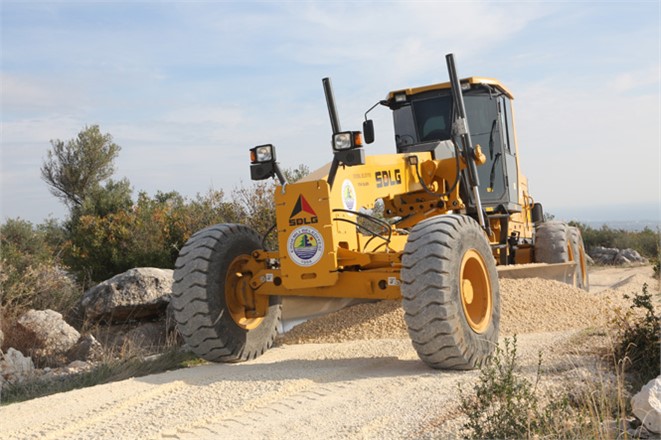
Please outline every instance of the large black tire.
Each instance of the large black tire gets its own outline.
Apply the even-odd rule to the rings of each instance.
[[[551,221],[538,224],[535,228],[534,257],[535,262],[552,264],[576,261],[576,255],[572,241],[572,237],[571,228],[565,223],[557,221]],[[561,281],[576,287],[581,287],[580,282],[583,275],[579,273],[581,264],[577,260],[577,266],[574,273]]]
[[[228,303],[226,287],[236,285],[236,280],[240,279],[235,270],[228,270],[241,259],[248,256],[255,250],[260,248],[260,238],[255,231],[243,225],[227,224],[219,224],[202,230],[193,235],[181,250],[175,266],[172,301],[175,319],[181,334],[194,353],[204,359],[216,362],[237,362],[252,359],[262,354],[271,347],[276,336],[281,316],[280,297],[270,296],[268,311],[265,317],[236,322],[236,306]]]
[[[569,227],[570,241],[572,251],[572,255],[577,264],[576,273],[576,282],[578,287],[587,291],[589,291],[589,277],[587,267],[587,262],[583,239],[580,230],[576,227]]]
[[[498,341],[500,310],[499,286],[495,263],[489,244],[481,227],[470,217],[452,214],[434,217],[421,222],[411,230],[402,260],[401,280],[402,302],[409,334],[420,358],[432,368],[445,369],[471,369],[480,365],[494,350]]]
[[[536,225],[535,230],[535,239],[534,248],[535,262],[552,264],[557,263],[565,263],[571,261],[571,255],[569,227],[566,223],[555,221],[548,221]]]

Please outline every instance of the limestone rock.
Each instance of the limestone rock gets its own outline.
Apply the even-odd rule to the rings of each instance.
[[[633,414],[640,420],[647,430],[658,434],[661,433],[661,375],[646,384],[639,392],[632,397],[631,404]]]
[[[86,319],[96,321],[103,320],[118,322],[158,317],[164,314],[172,293],[173,271],[168,269],[146,268],[135,268],[111,278],[88,290],[84,295],[81,304]]]
[[[632,249],[626,249],[608,248],[597,246],[589,250],[589,256],[593,259],[595,264],[608,265],[644,264],[647,263],[647,259],[643,257],[636,251]]]
[[[0,382],[5,381],[8,383],[20,383],[28,377],[34,372],[34,365],[31,358],[25,356],[19,351],[13,348],[9,348],[6,353],[0,352],[0,378]]]
[[[61,314],[52,310],[46,310],[40,311],[30,310],[17,319],[14,338],[14,348],[31,357],[37,365],[59,365],[65,357],[65,353],[74,346],[80,337],[80,333],[64,321]]]

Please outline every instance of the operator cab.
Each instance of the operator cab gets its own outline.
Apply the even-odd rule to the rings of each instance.
[[[504,213],[521,212],[521,207],[518,202],[518,179],[516,149],[513,126],[511,101],[513,97],[509,91],[497,81],[489,79],[472,77],[461,81],[472,145],[480,145],[487,159],[484,165],[477,167],[480,184],[479,189],[482,204],[488,212]],[[398,153],[431,151],[434,159],[440,159],[439,154],[448,151],[447,144],[453,142],[452,127],[454,106],[449,82],[430,86],[391,92],[384,103],[393,111],[395,141]]]

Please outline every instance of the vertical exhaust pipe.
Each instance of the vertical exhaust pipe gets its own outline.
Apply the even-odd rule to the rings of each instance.
[[[468,180],[471,187],[474,203],[477,210],[478,220],[482,228],[487,230],[487,226],[485,220],[479,193],[479,178],[468,124],[463,96],[458,76],[456,70],[453,54],[447,54],[446,59],[455,109],[457,113],[457,117],[453,122],[452,130],[454,135],[458,135],[461,139],[463,156],[468,166]]]
[[[322,81],[330,119],[333,135],[342,131],[341,129],[333,92],[330,78],[323,78]],[[339,160],[334,156],[327,180],[330,188],[332,189],[334,181],[339,165]]]

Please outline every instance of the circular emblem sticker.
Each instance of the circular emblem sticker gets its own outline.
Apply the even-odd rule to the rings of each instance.
[[[356,192],[354,187],[352,183],[349,179],[343,181],[341,192],[342,190],[342,200],[344,208],[348,210],[355,210],[357,205],[356,196]]]
[[[288,238],[287,247],[290,258],[299,266],[311,266],[318,262],[323,254],[324,248],[324,242],[320,233],[316,229],[309,227],[303,226],[294,230]]]

